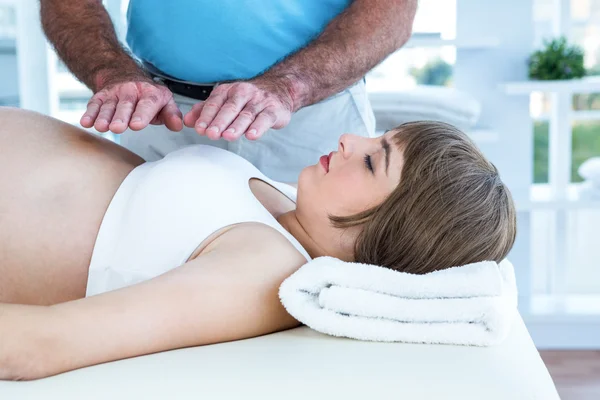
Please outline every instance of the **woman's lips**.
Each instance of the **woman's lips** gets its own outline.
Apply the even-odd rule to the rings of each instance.
[[[329,168],[331,159],[334,152],[330,152],[329,155],[324,155],[320,158],[320,162],[321,164],[324,168],[326,172],[329,172]]]
[[[324,155],[320,157],[320,163],[323,167],[326,172],[329,172],[329,164],[330,156]]]

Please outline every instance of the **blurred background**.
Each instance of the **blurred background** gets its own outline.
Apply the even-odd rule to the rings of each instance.
[[[420,0],[412,39],[367,75],[367,85],[380,132],[405,120],[436,119],[455,124],[467,132],[499,169],[515,197],[519,216],[519,235],[510,259],[516,267],[520,294],[520,311],[539,350],[589,350],[572,353],[572,365],[558,358],[557,352],[542,352],[552,371],[565,399],[600,398],[600,368],[592,360],[600,346],[600,158],[600,107],[600,49],[600,0]],[[19,106],[40,111],[77,125],[92,92],[75,80],[49,47],[35,21],[38,15],[34,0],[0,0],[0,105]],[[544,49],[548,40],[561,38],[583,51],[584,79],[536,80],[527,62],[536,50]],[[125,37],[127,0],[106,0],[105,4],[111,15],[120,39]],[[576,367],[587,364],[588,381],[578,382]],[[585,385],[593,397],[580,397]],[[118,142],[118,137],[109,133],[105,137]]]

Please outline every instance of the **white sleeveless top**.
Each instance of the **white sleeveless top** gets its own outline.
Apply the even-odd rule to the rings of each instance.
[[[254,195],[249,186],[249,179],[255,178],[265,181],[295,202],[296,190],[292,187],[269,179],[248,161],[230,152],[207,145],[194,145],[171,153],[161,160],[142,164],[134,169],[123,181],[112,200],[102,221],[91,258],[86,295],[89,296],[131,285],[154,277],[184,264],[200,244],[212,234],[227,226],[245,222],[259,222],[275,228],[291,242],[306,259],[310,260],[308,253],[292,235],[284,229]]]

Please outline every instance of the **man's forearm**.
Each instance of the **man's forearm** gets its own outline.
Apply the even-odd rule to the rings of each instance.
[[[48,39],[54,46],[59,56],[75,76],[95,92],[113,79],[125,79],[129,77],[145,77],[145,72],[124,49],[119,42],[109,15],[100,0],[41,0],[41,20],[44,31]]]
[[[294,111],[319,101],[346,88],[358,80],[390,54],[399,48],[409,39],[417,5],[417,0],[355,0],[349,7],[329,24],[320,36],[304,48],[274,66],[257,79],[271,79],[284,82],[292,97]]]

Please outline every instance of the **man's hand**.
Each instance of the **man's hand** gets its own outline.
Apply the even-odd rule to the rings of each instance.
[[[109,84],[95,94],[88,103],[87,109],[80,122],[83,127],[88,128],[94,127],[100,132],[111,131],[118,134],[123,133],[128,127],[135,131],[145,128],[149,123],[158,125],[163,124],[172,131],[180,131],[183,127],[181,112],[173,100],[173,96],[169,89],[162,85],[153,82],[144,76],[139,79],[129,79],[124,81]]]
[[[213,140],[224,139],[228,141],[234,141],[245,135],[247,139],[254,140],[259,139],[269,128],[280,129],[284,127],[290,122],[291,114],[295,111],[291,91],[282,80],[270,80],[258,78],[250,81],[218,85],[206,101],[197,104],[185,115],[184,122],[187,127],[193,128],[201,135],[205,135]]]
[[[41,21],[45,33],[60,57],[76,77],[95,93],[88,104],[87,109],[80,122],[86,128],[94,127],[101,132],[111,131],[115,133],[123,133],[128,127],[134,130],[144,129],[149,123],[164,124],[172,131],[179,131],[183,128],[182,115],[173,100],[172,94],[167,88],[152,81],[145,71],[123,47],[118,40],[110,16],[100,1],[94,0],[76,1],[54,0],[40,0]]]

